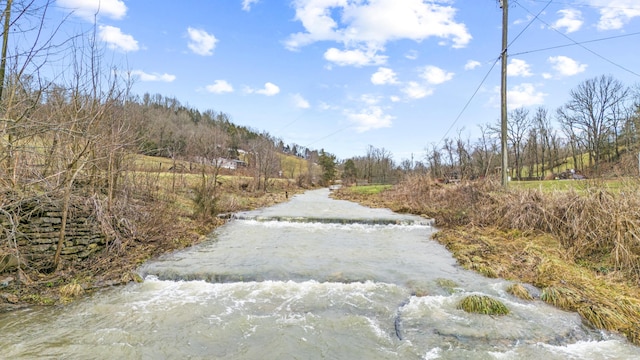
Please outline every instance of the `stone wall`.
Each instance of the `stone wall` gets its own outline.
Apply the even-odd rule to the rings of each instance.
[[[4,230],[1,236],[4,240],[0,244],[0,258],[3,258],[2,249],[8,250],[15,249],[16,242],[21,261],[35,265],[41,263],[51,262],[55,254],[61,228],[62,220],[61,204],[51,201],[44,202],[40,199],[34,199],[29,202],[22,202],[18,208],[10,209],[6,212],[14,215],[14,219],[18,220],[14,240],[9,232],[13,227],[6,214],[0,214],[0,224]],[[90,207],[76,205],[70,207],[66,223],[65,238],[61,252],[61,258],[65,260],[80,260],[84,259],[105,246],[105,238],[100,229],[99,223]],[[0,272],[7,271],[8,266],[0,267]]]

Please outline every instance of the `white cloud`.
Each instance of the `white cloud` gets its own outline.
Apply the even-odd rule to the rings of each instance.
[[[99,30],[98,36],[100,40],[105,42],[110,49],[119,50],[126,52],[135,51],[139,50],[138,42],[131,35],[125,34],[117,27],[100,25]]]
[[[517,85],[513,87],[507,91],[507,97],[508,107],[511,109],[530,106],[540,105],[544,104],[544,99],[547,94],[541,92],[537,90],[533,84],[529,83],[522,83],[524,84]]]
[[[420,99],[429,96],[433,94],[433,89],[430,89],[414,81],[408,83],[406,87],[401,90],[406,95],[411,99]]]
[[[613,30],[620,29],[632,19],[636,17],[640,17],[640,2],[636,0],[589,0],[590,5],[595,8],[599,8],[600,15],[600,19],[597,26],[598,30]]]
[[[260,1],[258,0],[243,0],[242,3],[242,9],[245,11],[250,11],[251,9],[252,4],[258,3]]]
[[[215,80],[213,84],[209,85],[206,86],[206,90],[212,93],[218,94],[229,93],[233,92],[234,90],[233,86],[225,80]]]
[[[345,111],[345,114],[349,120],[356,125],[356,131],[360,132],[364,132],[375,129],[391,127],[394,117],[385,113],[379,106],[372,106],[359,112],[355,113],[349,111]]]
[[[364,102],[366,104],[371,105],[375,105],[379,103],[381,99],[381,97],[375,95],[369,94],[364,94],[360,97],[360,101]]]
[[[426,80],[429,84],[436,85],[441,84],[448,81],[452,79],[455,74],[451,72],[447,72],[439,67],[433,66],[426,66],[422,71],[421,77]]]
[[[513,25],[519,25],[525,23],[530,23],[533,18],[533,16],[532,15],[528,15],[524,18],[519,18],[513,21]]]
[[[112,19],[122,19],[126,14],[127,8],[123,0],[55,0],[58,6],[72,10],[73,14],[93,23],[96,17],[105,16]]]
[[[273,96],[279,93],[280,92],[280,88],[276,85],[270,82],[266,82],[263,89],[255,89],[248,87],[246,87],[244,91],[248,94],[250,94],[254,93],[269,96]]]
[[[465,47],[472,38],[465,24],[455,21],[456,9],[449,5],[443,5],[421,0],[383,0],[371,1],[349,0],[294,0],[293,4],[296,12],[295,19],[301,22],[305,31],[289,35],[284,45],[292,51],[318,41],[333,41],[343,44],[346,50],[359,49],[360,52],[371,54],[383,50],[387,42],[404,39],[420,41],[433,37],[446,40],[445,42],[455,48]],[[362,62],[348,63],[344,64],[362,65]]]
[[[189,49],[191,50],[196,54],[204,56],[209,56],[213,54],[213,50],[218,40],[217,40],[213,34],[208,34],[205,30],[197,29],[190,27],[186,30],[188,31],[188,36],[190,40],[188,44]]]
[[[549,57],[547,62],[551,63],[553,68],[558,72],[560,76],[572,76],[584,72],[588,66],[585,64],[581,64],[575,60],[565,56],[556,56],[554,57]]]
[[[371,82],[376,85],[397,84],[398,82],[396,73],[390,68],[380,67],[377,72],[374,73],[371,77]]]
[[[293,94],[292,97],[296,107],[299,108],[303,109],[307,109],[310,108],[310,103],[300,94]]]
[[[464,67],[465,70],[472,70],[476,68],[481,66],[481,64],[479,61],[473,60],[468,60]]]
[[[579,30],[584,22],[582,19],[582,14],[580,11],[572,9],[564,9],[557,12],[561,17],[554,23],[554,27],[558,29],[565,29],[565,33],[571,33]]]
[[[405,55],[406,58],[410,60],[416,60],[418,57],[418,52],[415,50],[409,50]]]
[[[334,48],[330,48],[324,53],[324,58],[328,61],[335,63],[340,66],[347,66],[349,65],[359,67],[369,65],[380,65],[386,63],[387,57],[385,56],[377,55],[375,51],[349,50],[344,51]]]
[[[175,75],[168,74],[166,73],[162,74],[154,73],[149,74],[141,70],[131,70],[131,76],[139,78],[143,82],[172,82],[176,79]]]
[[[398,96],[394,96],[396,95],[392,96],[391,95],[390,100],[393,102],[400,102],[401,100],[402,99]]]
[[[507,67],[507,72],[508,76],[514,76],[529,77],[533,75],[530,69],[530,65],[526,61],[513,58],[510,62]]]

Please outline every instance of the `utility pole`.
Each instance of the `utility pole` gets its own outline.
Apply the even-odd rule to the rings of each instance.
[[[501,77],[501,144],[502,160],[501,164],[502,180],[501,182],[504,189],[508,184],[508,157],[507,134],[507,57],[508,35],[508,0],[499,0],[503,11],[502,28],[502,49],[501,58],[502,62]]]
[[[6,58],[8,42],[9,38],[10,22],[11,8],[12,4],[12,0],[8,0],[3,14],[4,20],[4,24],[2,42],[1,56],[0,63],[0,100],[2,100],[3,93],[5,81],[6,63],[7,59]]]

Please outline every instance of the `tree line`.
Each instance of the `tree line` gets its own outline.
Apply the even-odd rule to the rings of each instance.
[[[625,155],[635,157],[640,149],[640,92],[638,86],[632,87],[626,86],[619,80],[609,75],[601,75],[582,82],[569,92],[569,101],[553,111],[541,106],[532,110],[523,107],[514,109],[508,113],[507,132],[509,167],[509,176],[516,180],[556,178],[567,171],[586,173],[595,176],[601,175],[603,163],[610,164],[622,160]],[[496,175],[501,171],[500,138],[499,118],[496,122],[479,125],[479,137],[474,141],[463,135],[464,129],[458,130],[457,136],[444,138],[440,143],[431,144],[425,148],[425,156],[421,159],[404,159],[399,163],[394,162],[392,154],[383,148],[368,147],[366,155],[351,158],[341,164],[343,178],[353,183],[357,179],[364,179],[372,183],[394,183],[402,174],[419,172],[428,174],[434,178],[445,181],[482,178]],[[619,169],[627,174],[637,174],[639,170],[635,167]]]

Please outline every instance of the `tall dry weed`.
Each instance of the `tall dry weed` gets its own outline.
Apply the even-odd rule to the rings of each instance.
[[[604,273],[621,271],[640,281],[640,193],[638,189],[640,185],[637,181],[630,181],[615,189],[610,189],[603,183],[585,182],[576,189],[561,191],[546,191],[539,189],[511,189],[504,191],[493,181],[484,181],[447,185],[440,184],[425,176],[409,176],[391,192],[385,193],[399,210],[431,216],[436,219],[436,225],[442,227],[471,225],[482,226],[492,226],[505,229],[548,233],[558,238],[567,252],[567,257],[576,261],[585,260],[603,264],[601,269]]]

